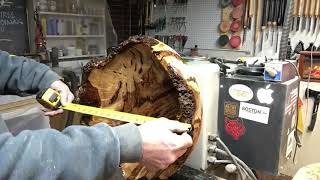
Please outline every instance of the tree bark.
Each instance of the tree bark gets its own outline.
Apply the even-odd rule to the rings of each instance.
[[[173,49],[161,42],[149,37],[135,36],[122,43],[106,58],[93,60],[86,65],[83,70],[83,82],[79,90],[78,99],[81,104],[110,109],[154,117],[164,117],[182,122],[189,123],[193,125],[192,135],[194,144],[196,143],[200,132],[200,128],[202,113],[199,90],[194,77],[187,67],[182,62],[180,57]],[[184,155],[166,169],[161,171],[148,171],[142,164],[136,163],[132,164],[126,163],[121,165],[126,179],[138,179],[142,178],[153,179],[166,179],[173,174],[182,166],[192,149],[191,147]],[[93,125],[97,123],[104,122],[112,126],[117,126],[124,123],[118,121],[97,117],[88,117],[86,121],[87,125]]]

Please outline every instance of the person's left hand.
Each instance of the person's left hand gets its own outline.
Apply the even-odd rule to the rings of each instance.
[[[51,88],[59,92],[61,97],[61,104],[64,105],[73,101],[74,97],[74,96],[66,84],[65,85],[62,81],[58,80],[58,81],[53,82],[50,87]],[[63,113],[63,111],[64,110],[60,109],[53,111],[46,109],[42,109],[45,111],[45,115],[48,116],[54,116]]]

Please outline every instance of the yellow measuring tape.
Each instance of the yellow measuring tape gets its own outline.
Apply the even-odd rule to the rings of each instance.
[[[66,104],[65,106],[61,106],[61,101],[60,103],[61,98],[59,93],[52,89],[50,88],[45,91],[38,94],[37,97],[38,102],[41,104],[45,107],[51,109],[58,109],[58,108],[62,109],[76,112],[84,114],[107,118],[114,120],[138,124],[142,124],[147,122],[150,121],[158,119],[158,118],[151,117],[140,115],[123,112],[106,109],[77,104],[71,103]],[[186,128],[191,129],[191,125],[186,123],[182,123]]]

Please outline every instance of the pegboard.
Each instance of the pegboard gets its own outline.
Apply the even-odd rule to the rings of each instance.
[[[177,7],[173,3],[174,0],[168,0],[168,3],[159,14],[163,16],[164,14],[168,18],[178,16],[185,16],[187,20],[186,28],[185,32],[174,31],[168,26],[160,32],[148,31],[147,35],[176,35],[183,34],[189,37],[185,47],[185,52],[197,45],[200,51],[203,55],[207,55],[231,59],[241,56],[246,56],[250,55],[253,56],[254,46],[256,45],[256,51],[255,56],[266,57],[276,59],[279,57],[280,40],[282,35],[282,27],[279,27],[278,32],[278,47],[272,42],[272,38],[267,38],[267,34],[271,35],[272,29],[270,28],[265,29],[263,34],[260,31],[258,37],[256,44],[254,42],[255,30],[255,19],[256,15],[254,14],[250,28],[246,30],[246,40],[239,49],[222,48],[217,45],[217,40],[220,35],[219,25],[221,21],[222,10],[219,4],[219,1],[207,0],[189,0],[187,6],[182,8]],[[262,51],[260,50],[262,37],[263,35]],[[241,40],[243,37],[243,30],[240,34]],[[278,50],[276,54],[275,50],[276,46]],[[261,7],[260,12],[265,7]]]
[[[153,30],[147,32],[146,34],[151,36],[158,35],[178,35],[180,34],[188,36],[188,40],[185,46],[185,49],[192,48],[197,44],[199,49],[212,50],[220,51],[227,48],[220,48],[217,44],[217,40],[220,36],[219,25],[221,21],[221,16],[222,10],[219,5],[219,1],[209,0],[189,0],[186,6],[181,7],[174,5],[173,0],[168,0],[167,6],[163,7],[157,7],[159,10],[155,10],[154,17],[155,19],[165,15],[167,20],[166,28],[161,31],[157,32]],[[170,27],[169,19],[172,17],[176,17],[178,16],[182,16],[186,17],[186,32],[176,31]],[[252,51],[254,43],[253,42],[252,30],[254,30],[253,23],[250,31],[249,28],[246,33],[247,36],[245,44],[244,42],[239,49],[235,49],[235,51]],[[240,36],[242,39],[242,31]]]

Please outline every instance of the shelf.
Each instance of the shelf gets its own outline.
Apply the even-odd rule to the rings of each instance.
[[[104,35],[47,35],[46,38],[104,38]]]
[[[79,14],[69,13],[53,12],[46,12],[42,11],[38,13],[41,15],[47,15],[62,16],[77,17],[82,17],[97,18],[104,18],[104,16],[102,15],[91,15]]]
[[[67,56],[59,57],[59,60],[74,59],[79,58],[83,59],[81,58],[87,58],[98,57],[107,56],[104,54],[96,54],[92,55],[88,55],[74,56]]]

